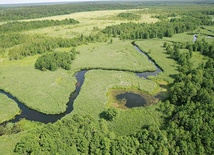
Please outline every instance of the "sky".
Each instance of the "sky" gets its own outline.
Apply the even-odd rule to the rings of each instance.
[[[93,0],[0,0],[0,4],[13,4],[28,3],[34,3],[49,2],[71,2],[86,1],[95,1]]]

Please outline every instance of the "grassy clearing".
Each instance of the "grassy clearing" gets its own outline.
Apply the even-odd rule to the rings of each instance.
[[[114,121],[108,122],[108,124],[109,130],[114,132],[117,136],[128,135],[129,135],[141,129],[143,127],[141,126],[153,125],[160,126],[163,120],[162,115],[157,109],[157,108],[159,105],[159,103],[155,104],[157,105],[152,105],[147,107],[135,108],[130,109],[126,110],[120,110],[119,114],[120,115],[113,120]]]
[[[142,78],[138,78],[134,73],[123,72],[119,71],[108,71],[98,70],[94,70],[86,73],[85,77],[85,81],[78,97],[75,101],[74,104],[74,111],[70,114],[65,117],[67,117],[72,116],[70,115],[75,114],[84,115],[89,114],[98,119],[101,112],[111,105],[109,96],[107,95],[109,90],[113,88],[131,89],[137,89],[144,92],[153,93],[157,92],[160,88],[155,82]],[[141,115],[141,113],[132,112],[132,109],[129,109],[128,112],[121,110],[121,115],[122,116],[117,119],[123,122],[123,128],[125,123],[126,124],[131,120],[123,120],[124,116],[128,113],[136,113],[136,115]],[[134,128],[139,129],[141,126],[140,127],[138,123],[131,123],[135,126],[128,129],[122,129],[124,130],[120,133],[124,133],[128,134],[128,133],[136,131],[137,130],[133,130]],[[142,118],[144,116],[135,118],[140,120],[136,121],[139,122]],[[112,131],[115,127],[114,123],[111,128],[112,128]],[[143,119],[147,119],[146,115]],[[138,108],[142,110],[142,109],[146,109],[144,108]],[[146,122],[146,120],[142,122]],[[148,118],[151,119],[151,117]]]
[[[193,36],[194,35],[185,33],[181,33],[179,34],[174,34],[173,37],[165,37],[162,39],[163,41],[174,42],[193,42]]]
[[[92,68],[113,69],[123,70],[136,71],[140,72],[150,70],[150,71],[155,70],[154,65],[150,62],[148,60],[144,55],[136,51],[132,45],[130,41],[121,41],[117,39],[114,39],[112,44],[106,43],[98,43],[86,45],[81,46],[77,48],[77,51],[81,53],[76,57],[76,58],[72,65],[72,69],[75,70],[87,69]]]
[[[27,106],[44,113],[51,114],[61,113],[61,112],[65,111],[67,102],[71,93],[75,90],[75,86],[76,80],[72,73],[64,70],[60,69],[54,72],[48,71],[44,72],[34,69],[34,64],[36,60],[37,56],[32,57],[28,57],[18,61],[14,61],[4,62],[0,64],[0,88],[12,94],[16,97],[22,102],[26,104]]]
[[[34,19],[32,20],[62,20],[68,18],[73,18],[81,22],[79,23],[81,24],[66,26],[59,26],[44,28],[33,30],[23,32],[23,33],[32,34],[42,34],[47,36],[58,37],[67,37],[69,38],[79,36],[82,34],[86,36],[90,35],[94,31],[94,27],[98,28],[99,29],[103,29],[107,26],[119,24],[125,22],[130,22],[130,20],[121,20],[120,18],[116,18],[118,14],[124,12],[130,12],[134,13],[139,11],[135,9],[132,10],[108,10],[100,11],[82,12],[65,15],[54,16],[50,17]],[[139,22],[154,23],[158,21],[159,20],[157,18],[153,18],[152,19],[150,14],[139,14],[141,15],[141,19],[137,21],[131,21],[134,22]],[[30,20],[23,20],[26,21],[32,21]]]
[[[153,79],[160,81],[164,80],[162,81],[172,82],[173,80],[172,76],[178,73],[176,69],[177,69],[177,62],[172,59],[170,59],[168,54],[166,54],[166,52],[164,48],[163,49],[163,44],[165,40],[157,39],[147,39],[149,40],[137,41],[135,42],[139,47],[155,60],[155,61],[164,71],[160,73],[159,74],[159,75],[151,77]]]
[[[0,123],[1,123],[12,118],[17,114],[19,114],[20,110],[18,106],[13,100],[9,99],[6,95],[2,94],[0,94]]]

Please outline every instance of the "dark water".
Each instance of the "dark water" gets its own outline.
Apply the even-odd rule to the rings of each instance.
[[[159,67],[158,66],[154,61],[152,58],[151,58],[137,46],[138,45],[133,44],[134,48],[139,52],[146,56],[147,57],[149,61],[153,63],[156,69],[156,71],[152,72],[148,72],[136,73],[137,76],[140,77],[148,78],[148,76],[154,76],[158,75],[158,73],[162,72],[162,69]]]
[[[37,111],[29,108],[22,103],[16,98],[10,94],[1,90],[0,89],[0,93],[5,94],[9,98],[15,101],[18,105],[18,106],[21,110],[21,114],[17,115],[11,120],[2,123],[0,124],[5,124],[9,122],[13,122],[13,123],[17,122],[21,119],[24,118],[28,120],[37,121],[44,123],[49,123],[49,122],[53,123],[55,122],[66,115],[70,113],[73,109],[73,103],[76,98],[79,94],[81,87],[84,81],[84,76],[87,71],[88,70],[84,70],[82,71],[81,71],[76,74],[76,78],[78,82],[77,82],[76,86],[76,90],[70,95],[69,102],[67,103],[67,107],[65,112],[64,113],[51,115],[51,114],[48,115]]]
[[[116,96],[116,99],[120,101],[124,99],[126,100],[125,106],[129,108],[138,107],[145,106],[143,105],[147,104],[146,100],[141,96],[138,94],[137,94],[126,92],[127,93],[120,94]]]
[[[17,122],[21,119],[24,118],[28,120],[41,122],[44,123],[49,123],[49,122],[53,123],[60,119],[71,112],[72,112],[73,108],[73,103],[77,96],[78,96],[81,89],[81,87],[84,81],[84,77],[85,73],[89,70],[81,70],[83,71],[79,71],[76,75],[77,82],[76,86],[76,90],[70,95],[69,102],[67,103],[67,107],[65,112],[64,113],[51,115],[51,114],[48,115],[29,108],[22,103],[15,97],[8,93],[2,90],[0,90],[1,95],[2,94],[5,94],[9,98],[15,101],[20,109],[21,110],[21,114],[14,116],[16,117],[8,121],[1,123],[0,125],[5,124],[9,122],[13,122],[13,123]],[[149,56],[142,51],[140,49],[137,45],[133,44],[134,48],[139,52],[140,52],[146,56],[155,66],[156,67],[156,71],[154,72],[150,72],[136,73],[137,76],[146,78],[151,75],[156,75],[160,72],[162,71]],[[145,100],[141,99],[136,95],[138,94],[127,94],[128,96],[128,101],[126,106],[129,107],[137,106],[141,103],[137,103],[140,102],[145,103]],[[134,100],[131,100],[131,98],[134,98]],[[135,102],[136,100],[136,104]]]

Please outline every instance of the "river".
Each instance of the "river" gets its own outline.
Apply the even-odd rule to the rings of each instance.
[[[72,112],[73,108],[73,105],[74,101],[77,97],[78,96],[81,89],[81,87],[84,81],[84,76],[87,71],[90,71],[88,70],[81,70],[83,71],[79,71],[76,75],[76,78],[77,82],[75,91],[70,95],[69,101],[67,104],[67,106],[66,111],[60,114],[53,114],[55,115],[49,114],[45,114],[32,109],[28,107],[24,104],[22,103],[15,97],[9,93],[2,90],[0,90],[0,93],[5,95],[9,98],[16,102],[21,111],[21,113],[17,115],[12,119],[4,122],[0,124],[0,125],[4,125],[8,123],[9,122],[15,123],[24,118],[28,120],[41,122],[44,123],[53,123],[60,119],[66,115]],[[145,55],[148,59],[150,61],[155,65],[157,71],[151,72],[136,73],[135,72],[136,76],[141,77],[148,78],[148,76],[155,75],[162,71],[151,57],[150,57],[140,49],[137,45],[133,43],[134,48],[139,52]]]

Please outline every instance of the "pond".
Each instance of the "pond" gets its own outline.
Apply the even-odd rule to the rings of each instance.
[[[127,92],[126,93],[120,94],[116,96],[116,98],[120,103],[121,101],[124,105],[125,106],[128,108],[139,107],[146,105],[147,102],[146,101],[141,95]],[[126,102],[124,103],[122,102]]]
[[[109,92],[110,101],[113,106],[113,107],[122,109],[126,109],[138,107],[144,107],[157,103],[160,99],[161,98],[157,95],[153,95],[137,90],[129,90],[129,91],[121,89],[114,89]]]

